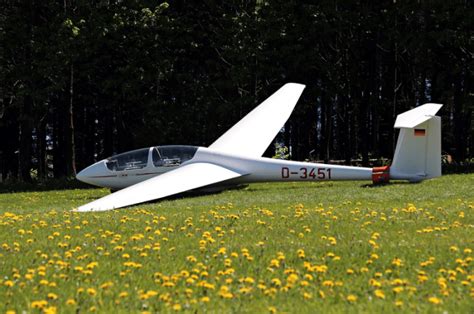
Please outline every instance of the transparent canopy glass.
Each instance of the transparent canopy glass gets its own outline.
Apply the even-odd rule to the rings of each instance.
[[[193,158],[196,152],[198,147],[192,146],[187,146],[171,145],[169,146],[158,146],[153,148],[152,155],[152,160],[155,167],[171,166],[175,166],[179,165],[184,162]]]
[[[155,167],[163,167],[178,166],[182,163],[193,158],[196,152],[198,147],[192,146],[185,146],[172,145],[168,146],[160,146],[135,150],[109,157],[106,162],[107,168],[112,171],[134,170],[144,168],[148,165],[148,162],[150,149],[152,150],[151,157],[151,161]]]
[[[147,166],[149,152],[149,148],[143,148],[145,149],[140,149],[116,155],[108,158],[106,164],[108,168],[113,171],[119,171],[126,170],[139,169],[143,168]]]

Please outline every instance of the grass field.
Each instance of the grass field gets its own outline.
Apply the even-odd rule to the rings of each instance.
[[[0,194],[0,312],[43,312],[47,313],[180,311],[197,312],[296,312],[300,313],[377,312],[393,313],[398,312],[474,313],[474,175],[451,175],[418,184],[395,183],[377,187],[367,186],[368,182],[334,182],[259,184],[218,194],[174,199],[117,211],[101,213],[74,213],[69,210],[108,193],[106,189],[94,189]]]

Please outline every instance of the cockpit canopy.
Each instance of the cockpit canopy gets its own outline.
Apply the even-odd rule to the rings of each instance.
[[[120,154],[107,158],[106,164],[108,169],[112,171],[117,171],[141,169],[148,166],[161,167],[168,167],[179,166],[180,164],[193,158],[198,148],[194,146],[188,146],[170,145],[168,146],[159,146],[135,150]]]

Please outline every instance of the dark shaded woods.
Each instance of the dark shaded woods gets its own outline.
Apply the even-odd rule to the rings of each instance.
[[[443,103],[443,152],[459,162],[473,156],[474,148],[472,71],[473,61],[472,35],[474,16],[471,1],[235,1],[174,1],[160,3],[152,0],[97,1],[5,0],[0,2],[0,178],[24,181],[36,179],[70,177],[87,165],[115,153],[146,146],[169,144],[209,145],[243,116],[286,82],[298,82],[308,85],[295,110],[277,140],[291,149],[291,159],[351,160],[358,157],[366,164],[370,158],[392,157],[397,134],[392,127],[397,114],[426,102]],[[266,155],[274,154],[271,146]]]

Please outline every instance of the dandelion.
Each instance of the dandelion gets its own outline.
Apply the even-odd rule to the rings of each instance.
[[[378,281],[372,278],[372,279],[369,280],[369,285],[373,287],[380,287],[382,286],[381,282]]]
[[[107,289],[113,286],[113,283],[110,281],[104,283],[99,287],[102,289]]]
[[[401,260],[402,259],[396,258],[392,260],[392,265],[397,267],[401,267],[403,265],[403,261]]]
[[[67,305],[71,305],[71,306],[76,304],[76,301],[73,299],[67,299],[66,304]]]
[[[279,287],[281,286],[281,280],[277,278],[273,278],[271,281],[272,285]]]
[[[95,289],[93,288],[88,288],[86,291],[88,295],[93,296],[95,296],[97,293]]]
[[[352,303],[356,302],[358,298],[356,298],[358,297],[352,294],[349,294],[346,298],[347,301],[351,303]]]
[[[187,262],[188,261],[192,263],[198,262],[197,261],[196,257],[191,255],[192,256],[187,256],[186,260],[187,258]]]
[[[224,285],[220,288],[218,295],[223,298],[226,299],[231,299],[233,298],[233,294],[230,291],[229,287]]]
[[[332,288],[334,286],[334,282],[331,280],[325,280],[327,281],[323,281],[322,285],[326,287]]]
[[[43,308],[43,313],[46,314],[56,314],[57,312],[57,308],[52,306],[49,307],[44,309]]]
[[[383,291],[379,289],[378,289],[374,291],[374,295],[378,298],[383,299],[385,299],[385,295]]]
[[[437,305],[442,303],[442,300],[436,297],[429,297],[428,301],[433,304]]]
[[[272,259],[270,263],[270,267],[277,268],[281,267],[280,266],[280,263],[278,259]]]
[[[124,291],[119,294],[119,298],[125,298],[129,295],[128,292]]]
[[[14,282],[12,280],[8,280],[4,282],[4,286],[8,287],[12,287],[14,286]]]
[[[277,308],[273,306],[269,306],[271,307],[268,307],[268,310],[270,314],[274,314],[277,313]]]
[[[48,302],[44,300],[41,300],[37,301],[33,301],[31,304],[31,308],[36,309],[42,309],[46,307],[48,303]]]
[[[307,300],[312,299],[312,297],[313,297],[311,293],[305,292],[303,294],[303,298]]]

